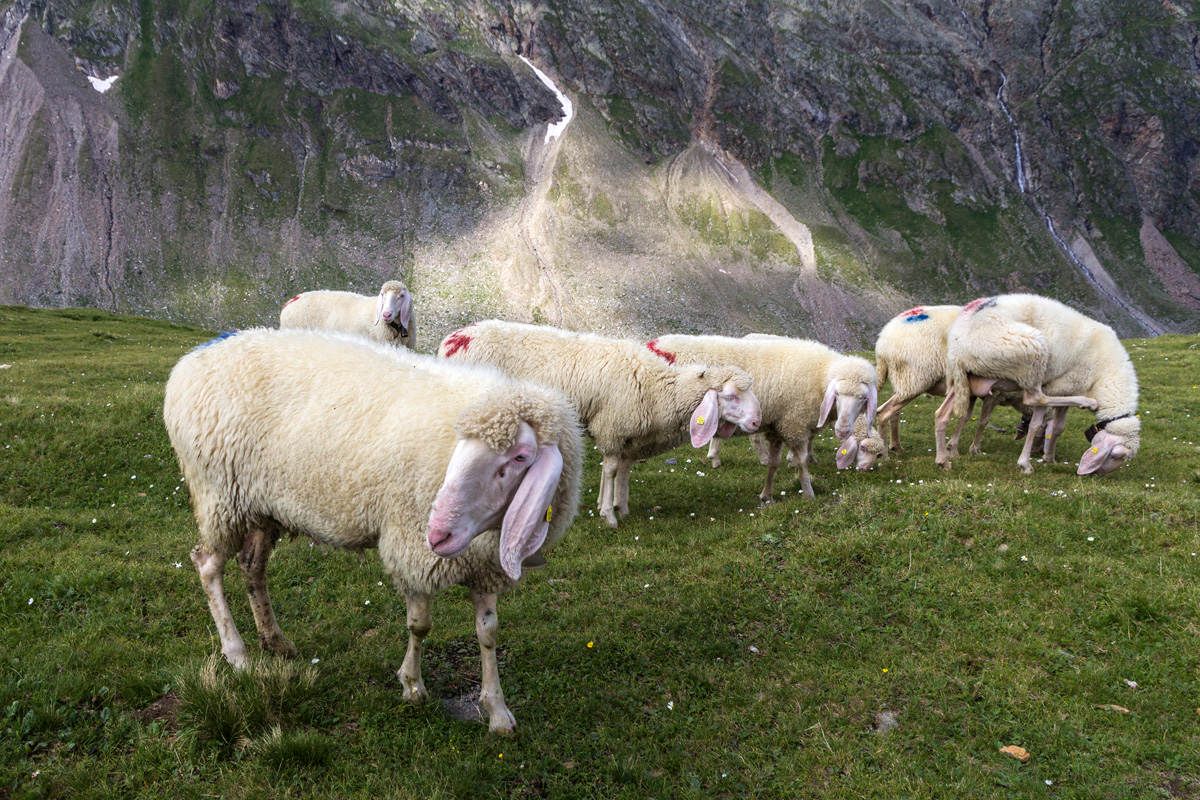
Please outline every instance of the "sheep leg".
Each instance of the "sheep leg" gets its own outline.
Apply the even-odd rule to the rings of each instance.
[[[970,399],[967,412],[965,416],[959,420],[954,432],[949,441],[948,446],[948,453],[950,458],[956,458],[959,456],[958,443],[967,420],[973,412],[977,397],[973,395]]]
[[[618,521],[614,511],[616,476],[619,466],[619,456],[606,454],[603,458],[601,468],[601,479],[599,495],[598,509],[601,515],[610,527],[614,529],[618,527]]]
[[[780,462],[783,445],[782,440],[771,437],[769,441],[767,464],[768,469],[765,485],[759,496],[762,505],[771,504],[773,497],[773,486],[774,478]]]
[[[423,650],[423,641],[429,633],[432,627],[430,607],[432,596],[427,594],[405,593],[409,638],[406,655],[398,674],[403,687],[405,700],[415,703],[422,703],[428,700],[429,695],[421,677],[421,661]]]
[[[903,407],[912,401],[915,397],[901,398],[900,394],[895,394],[877,408],[876,426],[883,436],[889,449],[897,453],[903,452],[903,448],[900,443],[899,432],[899,413]]]
[[[190,557],[196,567],[220,638],[222,655],[234,668],[243,669],[247,663],[247,652],[244,642],[237,629],[228,606],[223,587],[223,572],[226,559],[213,553],[205,551],[199,543],[191,552]]]
[[[1044,438],[1043,462],[1051,464],[1055,463],[1055,454],[1057,439],[1065,429],[1068,407],[1060,407],[1055,409],[1053,420],[1046,424],[1046,432]]]
[[[803,458],[798,461],[799,475],[801,483],[803,496],[809,498],[815,498],[815,494],[812,487],[807,458]],[[792,452],[812,453],[813,443],[812,433],[810,433],[807,441],[800,444],[800,446],[791,446]]]
[[[1049,396],[1044,394],[1040,386],[1036,388],[1024,390],[1024,404],[1030,406],[1055,407],[1078,407],[1093,411],[1097,410],[1098,402],[1093,398],[1085,396]]]
[[[708,450],[706,457],[709,461],[712,468],[717,468],[721,465],[721,461],[719,457],[719,451],[722,441],[719,437],[713,437],[710,441]]]
[[[973,454],[978,454],[982,452],[981,445],[983,433],[995,408],[999,401],[999,396],[993,394],[985,397],[982,406],[978,425],[969,452]]]
[[[936,463],[945,470],[951,470],[951,464],[947,450],[946,439],[946,431],[950,417],[952,416],[956,390],[950,389],[947,394],[945,399],[935,413],[935,427]]]
[[[630,472],[634,459],[622,457],[619,462],[617,471],[615,491],[616,495],[615,502],[615,509],[620,517],[626,516],[629,512],[629,505],[628,501]]]
[[[266,569],[275,541],[272,536],[258,527],[250,530],[236,559],[243,572],[252,610],[259,636],[259,644],[262,649],[288,658],[294,658],[297,654],[297,649],[293,642],[283,635],[273,610],[266,582]]]
[[[496,649],[498,642],[498,620],[496,612],[496,595],[472,591],[471,598],[475,608],[476,630],[481,652],[481,672],[480,705],[488,712],[490,732],[507,735],[515,733],[516,723],[515,718],[506,706],[499,679]]]
[[[1033,470],[1030,454],[1032,449],[1034,439],[1039,438],[1033,434],[1043,423],[1046,410],[1045,406],[1039,406],[1034,409],[1030,424],[1030,435],[1027,435],[1023,449],[1018,461],[1018,465],[1024,474],[1032,474]]]

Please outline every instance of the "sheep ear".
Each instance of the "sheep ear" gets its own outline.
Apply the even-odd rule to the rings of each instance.
[[[846,469],[856,464],[858,454],[860,445],[857,437],[851,436],[841,442],[835,457],[835,462],[838,469]]]
[[[412,301],[412,296],[410,292],[406,291],[402,293],[402,298],[398,316],[399,316],[399,323],[402,328],[408,329],[411,317]]]
[[[717,429],[719,420],[719,408],[717,391],[710,389],[705,394],[703,399],[692,415],[690,423],[690,433],[692,445],[698,448],[708,443],[713,437]]]
[[[866,408],[868,435],[869,436],[876,417],[878,401],[878,390],[876,386],[872,385],[867,385],[867,410]]]
[[[818,428],[823,427],[826,423],[828,417],[834,406],[837,394],[837,385],[836,380],[831,380],[828,385],[823,399],[819,414]]]
[[[548,444],[541,447],[534,462],[526,472],[506,512],[502,523],[499,551],[501,565],[508,576],[517,581],[521,577],[522,562],[540,549],[548,533],[552,510],[551,502],[557,489],[563,466],[563,458],[557,444]]]
[[[1086,450],[1081,458],[1077,471],[1078,475],[1093,474],[1105,474],[1114,470],[1124,464],[1128,451],[1124,446],[1120,437],[1110,434],[1105,431],[1099,431],[1092,440],[1091,446]]]
[[[382,311],[384,307],[385,299],[384,293],[382,291],[377,298],[377,314],[373,324],[378,325],[381,319]]]

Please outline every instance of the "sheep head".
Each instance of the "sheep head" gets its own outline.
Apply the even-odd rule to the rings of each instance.
[[[1091,440],[1091,445],[1082,455],[1077,471],[1078,475],[1093,474],[1101,475],[1114,471],[1125,464],[1136,455],[1140,445],[1140,421],[1135,415],[1111,421],[1104,429],[1097,432]]]
[[[412,298],[411,294],[405,285],[398,281],[389,281],[382,285],[377,304],[377,316],[374,324],[378,325],[381,319],[384,323],[398,325],[401,336],[407,336],[411,320]]]
[[[477,534],[500,525],[500,562],[506,573],[515,581],[520,578],[522,561],[537,552],[545,540],[551,521],[551,505],[563,468],[563,456],[553,442],[539,443],[533,429],[526,422],[520,422],[514,440],[507,448],[496,450],[480,437],[459,438],[432,507],[426,533],[427,546],[437,555],[450,559],[463,553]]]
[[[705,446],[715,435],[721,438],[729,438],[739,427],[748,433],[756,432],[761,422],[760,404],[751,389],[751,378],[743,369],[728,366],[722,367],[693,366],[685,369],[689,379],[685,383],[699,386],[703,393],[700,402],[691,413],[689,425],[691,440],[694,447]]]
[[[818,428],[825,426],[836,404],[837,415],[834,429],[837,437],[844,440],[850,436],[859,413],[865,413],[868,427],[873,426],[878,402],[877,375],[873,366],[864,359],[853,356],[844,356],[834,361],[827,372],[829,379],[818,416]]]

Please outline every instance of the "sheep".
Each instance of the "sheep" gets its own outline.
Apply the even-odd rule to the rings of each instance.
[[[917,306],[896,316],[883,327],[876,341],[875,352],[880,388],[890,379],[894,394],[879,406],[877,424],[892,452],[903,452],[899,434],[899,414],[902,408],[923,394],[945,396],[945,385],[947,337],[951,325],[962,309],[959,305]],[[986,397],[970,452],[981,453],[982,434],[997,403],[1019,407],[1019,394],[1000,394]],[[957,457],[959,439],[971,410],[960,421],[948,443],[950,457]]]
[[[1021,402],[1034,410],[1029,430],[1036,430],[1045,420],[1048,409],[1055,409],[1043,461],[1054,463],[1053,441],[1064,427],[1067,408],[1076,407],[1092,410],[1099,420],[1087,433],[1091,445],[1081,458],[1076,474],[1107,474],[1132,460],[1140,447],[1140,421],[1137,416],[1138,382],[1131,360],[1112,329],[1055,300],[1034,295],[1018,294],[981,298],[965,306],[950,328],[947,343],[947,396],[935,416],[938,433],[937,464],[948,470],[951,466],[942,438],[951,415],[965,416],[971,396],[987,396],[997,391],[1021,391]],[[1030,455],[1035,436],[1029,435],[1017,463],[1026,475],[1033,471]]]
[[[361,295],[352,292],[323,290],[306,292],[295,296],[284,305],[280,314],[280,328],[304,328],[333,330],[356,334],[386,344],[415,350],[415,322],[412,309],[413,299],[407,287],[400,281],[391,280],[383,283],[379,295],[374,297]]]
[[[738,426],[750,433],[758,428],[760,412],[749,374],[735,367],[679,366],[668,364],[633,341],[521,323],[487,320],[453,332],[442,341],[438,353],[443,358],[493,364],[514,377],[548,384],[570,398],[603,457],[598,509],[608,526],[618,528],[618,515],[628,515],[628,483],[632,463],[676,448],[689,438],[696,448],[708,443],[713,436],[730,436]]]
[[[233,555],[244,573],[262,649],[292,658],[298,650],[277,626],[264,575],[272,549],[284,532],[350,551],[378,548],[383,566],[406,601],[409,642],[399,676],[407,701],[422,702],[429,698],[419,668],[424,640],[431,627],[430,606],[433,594],[454,584],[468,587],[474,605],[482,665],[481,705],[488,711],[490,731],[506,735],[516,729],[498,679],[496,594],[514,587],[524,568],[545,564],[541,550],[560,539],[576,514],[582,465],[582,431],[570,402],[554,391],[514,380],[493,369],[448,364],[352,336],[322,331],[257,329],[239,333],[186,354],[172,370],[165,389],[164,422],[190,491],[200,538],[191,553],[220,636],[222,655],[237,668],[245,667],[248,654],[224,598],[223,569]]]
[[[761,427],[770,445],[765,485],[758,498],[765,505],[772,501],[774,477],[779,464],[782,445],[787,444],[799,469],[803,496],[815,498],[807,464],[812,442],[815,432],[825,425],[836,404],[835,434],[842,440],[850,435],[855,420],[864,409],[869,427],[874,421],[877,400],[876,369],[864,358],[843,355],[819,342],[779,337],[736,338],[719,336],[664,335],[646,345],[650,350],[682,363],[694,362],[735,365],[745,369],[753,379],[762,414]]]
[[[877,459],[887,459],[887,448],[884,440],[876,428],[868,425],[866,417],[861,415],[855,419],[852,434],[841,441],[835,457],[835,462],[838,469],[847,469],[853,464],[859,472],[871,469]]]

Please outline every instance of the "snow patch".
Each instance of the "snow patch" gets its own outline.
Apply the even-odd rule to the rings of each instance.
[[[553,91],[561,104],[564,116],[557,122],[549,125],[544,142],[548,143],[556,138],[563,132],[574,116],[573,102],[561,91],[549,77],[524,56],[518,56],[522,61],[532,69],[541,82]]]
[[[102,80],[92,76],[87,76],[88,80],[97,91],[103,94],[109,90],[115,82],[119,76],[113,75],[106,79]]]

